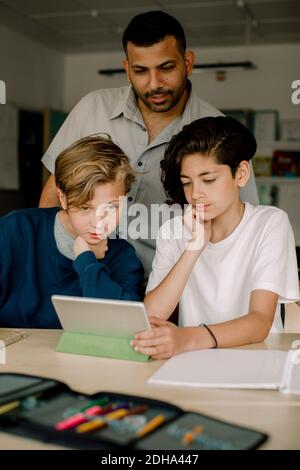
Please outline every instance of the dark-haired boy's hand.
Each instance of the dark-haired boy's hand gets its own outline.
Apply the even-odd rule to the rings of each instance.
[[[136,334],[134,340],[132,340],[131,344],[134,349],[139,352],[150,356],[154,359],[166,359],[185,350],[185,329],[181,328],[170,322],[156,317],[150,317],[151,331],[144,331]]]
[[[185,211],[183,221],[185,226],[191,234],[191,238],[188,243],[186,249],[189,251],[194,251],[200,254],[206,246],[209,241],[211,237],[211,220],[204,220],[204,211],[201,203],[194,207],[190,204]]]

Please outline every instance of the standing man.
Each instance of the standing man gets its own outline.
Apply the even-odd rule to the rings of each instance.
[[[55,159],[62,150],[79,138],[96,133],[106,133],[121,147],[125,154],[129,156],[131,163],[140,173],[128,196],[129,204],[139,203],[144,205],[150,213],[151,204],[162,204],[166,199],[160,179],[160,164],[167,144],[173,135],[179,132],[183,126],[198,118],[221,115],[220,111],[199,98],[188,79],[192,72],[194,60],[194,52],[186,49],[186,42],[184,30],[178,21],[168,14],[161,11],[152,11],[135,16],[128,25],[123,35],[123,45],[126,55],[124,66],[131,86],[112,89],[98,90],[83,97],[71,112],[49,147],[42,160],[50,172],[54,172]],[[155,239],[145,238],[130,241],[134,245],[148,275],[150,271],[155,249]],[[51,174],[46,184],[41,197],[40,206],[44,207],[57,205],[54,178]],[[257,193],[253,174],[241,197],[254,205],[258,203]]]

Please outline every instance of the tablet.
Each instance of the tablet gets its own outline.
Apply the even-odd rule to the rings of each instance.
[[[117,300],[112,300],[71,296],[53,295],[51,298],[61,324],[64,331],[72,333],[107,336],[111,337],[132,338],[137,332],[151,329],[144,304],[141,302]]]

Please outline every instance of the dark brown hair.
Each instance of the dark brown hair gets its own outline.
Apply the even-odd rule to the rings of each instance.
[[[136,15],[130,22],[124,31],[122,41],[124,50],[127,56],[127,46],[128,42],[132,42],[135,46],[146,47],[151,46],[161,41],[168,36],[172,36],[176,39],[180,52],[184,55],[186,48],[186,40],[183,28],[177,19],[165,12],[158,10],[156,11],[151,11]]]
[[[178,203],[183,205],[187,202],[184,193],[182,184],[180,178],[182,161],[185,156],[198,153],[209,157],[213,157],[217,163],[229,166],[233,177],[234,177],[240,162],[244,160],[249,161],[254,155],[256,151],[256,141],[253,135],[245,126],[235,119],[228,117],[218,116],[220,117],[208,117],[196,120],[183,128],[179,133],[172,138],[165,152],[164,158],[161,163],[162,173],[161,178],[168,200],[168,204]]]

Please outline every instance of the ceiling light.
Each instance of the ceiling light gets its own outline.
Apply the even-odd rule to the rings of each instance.
[[[257,67],[250,61],[241,61],[239,62],[226,62],[195,64],[193,68],[194,73],[199,73],[212,71],[214,72],[218,70],[229,70],[227,71],[234,70],[238,71],[245,70],[252,70]],[[98,73],[102,75],[109,75],[122,74],[126,71],[122,68],[109,68],[107,69],[98,69]]]
[[[252,70],[256,69],[256,67],[254,63],[250,61],[240,61],[236,62],[222,62],[202,64],[195,64],[193,68],[194,73],[198,73],[221,71],[225,70],[226,71],[237,71]]]
[[[95,9],[92,9],[90,12],[90,13],[93,18],[97,18],[99,15],[99,11]]]

